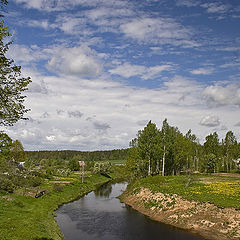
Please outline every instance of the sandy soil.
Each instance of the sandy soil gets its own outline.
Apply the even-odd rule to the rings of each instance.
[[[155,220],[170,224],[180,228],[186,229],[194,233],[201,235],[206,239],[219,240],[240,240],[240,211],[232,208],[219,208],[212,204],[208,203],[201,203],[193,201],[187,201],[176,195],[171,195],[159,193],[153,193],[148,189],[142,188],[140,192],[136,194],[122,194],[121,200],[135,209]]]

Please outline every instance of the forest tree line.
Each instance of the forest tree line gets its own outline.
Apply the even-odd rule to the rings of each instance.
[[[137,137],[130,142],[130,148],[128,152],[126,164],[128,169],[136,176],[142,176],[159,174],[166,175],[172,175],[179,174],[182,172],[201,172],[205,173],[224,172],[239,172],[240,154],[240,144],[237,140],[232,131],[227,131],[225,138],[220,141],[217,133],[215,132],[206,136],[204,144],[202,146],[194,133],[193,135],[190,129],[185,135],[181,133],[177,127],[170,126],[167,121],[167,118],[163,122],[161,129],[158,129],[156,125],[150,121],[145,128],[137,133]]]
[[[115,149],[113,150],[93,151],[83,151],[69,150],[49,151],[26,151],[26,155],[28,160],[32,162],[39,163],[43,159],[50,159],[53,161],[68,161],[73,158],[77,156],[78,156],[79,160],[86,161],[102,161],[121,160],[125,160],[126,158],[127,153],[127,149]]]

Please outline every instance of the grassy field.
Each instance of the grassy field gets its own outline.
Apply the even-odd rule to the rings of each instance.
[[[98,185],[110,180],[100,175],[93,175],[86,178],[84,183],[81,183],[79,176],[73,176],[66,178],[62,178],[50,179],[53,181],[47,181],[38,188],[46,190],[46,194],[39,198],[34,198],[30,196],[26,196],[27,192],[32,190],[26,189],[20,189],[19,191],[12,194],[8,194],[0,193],[0,239],[3,240],[23,240],[21,239],[30,240],[48,240],[52,239],[55,240],[62,239],[63,237],[54,218],[54,211],[62,204],[74,200],[92,190]]]
[[[230,207],[240,209],[240,176],[230,176],[208,175],[185,175],[181,176],[164,176],[166,177],[158,176],[150,176],[146,178],[140,179],[137,180],[128,187],[128,191],[134,190],[134,191],[138,192],[142,186],[149,189],[153,192],[159,192],[171,194],[176,194],[188,200],[193,200],[201,202],[209,202],[214,204],[220,207]]]

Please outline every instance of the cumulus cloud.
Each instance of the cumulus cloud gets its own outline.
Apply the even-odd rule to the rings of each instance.
[[[230,5],[223,4],[219,2],[215,2],[211,3],[207,3],[201,4],[201,8],[202,7],[206,9],[208,13],[224,13],[228,11],[230,7],[228,6]]]
[[[169,18],[152,18],[144,17],[140,19],[137,18],[130,21],[121,25],[120,29],[125,35],[127,37],[131,38],[140,42],[163,43],[173,44],[174,45],[193,46],[194,42],[190,40],[191,38],[192,32],[188,29],[180,24]]]
[[[48,112],[44,112],[40,118],[46,118],[50,117],[50,114]]]
[[[44,83],[42,82],[39,83],[35,82],[31,82],[29,86],[27,91],[31,93],[38,93],[47,94],[48,92],[46,87]]]
[[[51,142],[55,141],[56,140],[56,136],[52,135],[48,136],[46,136],[46,139]]]
[[[209,75],[213,73],[214,69],[212,68],[197,68],[199,69],[195,69],[189,72],[195,75]]]
[[[130,140],[135,137],[138,130],[143,127],[148,121],[144,119],[150,119],[160,127],[163,120],[167,118],[170,124],[179,127],[182,132],[186,132],[190,127],[198,137],[203,138],[212,130],[205,127],[207,123],[203,121],[204,125],[199,125],[199,120],[204,116],[219,116],[221,113],[221,119],[229,125],[234,125],[239,114],[237,111],[229,113],[229,111],[224,109],[223,114],[220,108],[209,110],[201,99],[201,93],[204,87],[193,81],[177,75],[173,78],[165,81],[163,87],[156,89],[151,89],[127,86],[122,83],[117,83],[110,80],[96,79],[92,80],[88,80],[74,76],[64,76],[55,77],[45,76],[41,78],[48,86],[49,92],[40,99],[38,93],[31,93],[28,97],[26,103],[26,107],[32,109],[29,115],[32,119],[41,119],[40,123],[27,121],[27,125],[16,124],[13,128],[7,129],[7,133],[14,139],[18,139],[23,142],[24,147],[29,150],[38,149],[72,149],[85,150],[108,149],[127,147]],[[75,112],[77,109],[81,109],[80,113],[84,113],[84,117],[69,117],[69,112]],[[179,100],[182,96],[186,96],[181,101]],[[219,121],[215,120],[215,126]]]
[[[216,85],[206,87],[204,91],[203,92],[203,96],[207,101],[209,104],[214,105],[235,105],[240,106],[240,88],[239,86],[234,84],[224,86]]]
[[[127,2],[123,0],[113,1],[115,0],[90,0],[92,1],[86,0],[67,0],[69,1],[63,0],[17,0],[13,0],[17,3],[23,4],[26,8],[33,8],[42,11],[60,11],[64,9],[67,9],[72,8],[79,5],[87,7],[91,6],[95,6],[99,5],[117,7],[122,7],[126,6]]]
[[[141,65],[134,65],[129,63],[125,63],[121,65],[120,65],[113,69],[111,69],[108,71],[112,74],[116,74],[124,77],[127,78],[134,76],[141,76],[141,78],[145,80],[156,76],[159,74],[163,71],[168,71],[172,69],[172,66],[169,64],[160,65],[149,67],[148,67]]]
[[[46,30],[50,30],[50,27],[51,29],[54,25],[49,24],[48,20],[31,20],[27,22],[28,26],[33,27],[37,27],[42,28]]]
[[[94,123],[93,121],[94,128],[98,130],[103,130],[104,131],[110,128],[111,128],[109,124],[107,123],[96,121]]]
[[[70,118],[72,117],[77,118],[81,118],[83,115],[84,114],[79,111],[68,111],[68,114]]]
[[[54,49],[53,54],[53,55],[49,61],[47,67],[51,70],[57,73],[61,73],[80,76],[85,77],[94,77],[99,75],[102,71],[102,65],[98,57],[96,52],[86,46],[82,46],[80,47],[68,48],[64,48],[60,49],[58,48]]]
[[[220,125],[220,120],[218,116],[216,116],[210,115],[212,116],[207,116],[201,119],[203,120],[200,121],[200,125],[210,127],[215,127]]]
[[[240,122],[239,122],[234,125],[235,126],[240,127]]]
[[[122,65],[118,66],[114,69],[109,70],[110,73],[112,74],[116,74],[122,76],[126,78],[132,77],[133,76],[142,75],[146,70],[145,66],[135,65],[129,63],[125,63]]]
[[[192,7],[200,5],[198,4],[200,3],[196,0],[177,0],[176,4],[178,5],[176,6],[183,6]]]
[[[13,59],[14,59],[15,62],[20,62],[18,63],[24,64],[36,62],[41,60],[45,60],[48,59],[48,56],[46,51],[42,49],[35,45],[28,47],[24,45],[15,44],[11,44],[9,49],[7,53],[7,56]]]
[[[138,123],[137,124],[140,126],[145,126],[148,122],[150,120],[140,120],[136,122]]]

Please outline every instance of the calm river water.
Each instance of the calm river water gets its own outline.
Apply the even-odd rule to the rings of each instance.
[[[120,195],[122,191],[126,189],[127,183],[109,183],[102,186],[98,189],[75,201],[64,205],[57,210],[57,215],[56,220],[66,240],[203,240],[203,238],[164,224],[152,220],[121,202],[116,197]]]

